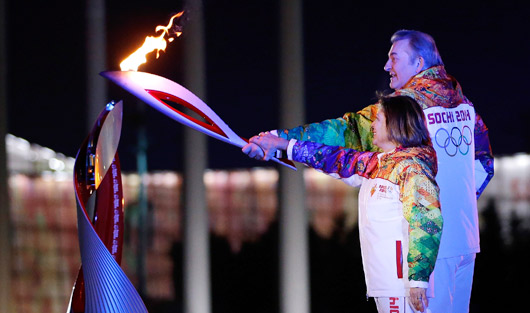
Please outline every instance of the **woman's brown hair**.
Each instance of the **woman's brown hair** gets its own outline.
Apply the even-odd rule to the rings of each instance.
[[[387,133],[390,140],[403,147],[411,147],[425,145],[431,145],[431,141],[425,120],[424,112],[415,100],[406,96],[380,96],[379,101],[380,109],[382,109],[386,120]]]

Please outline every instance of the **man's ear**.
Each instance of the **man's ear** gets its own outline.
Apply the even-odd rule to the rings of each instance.
[[[421,72],[424,66],[424,58],[420,56],[418,56],[418,60],[416,66],[416,73],[417,73]]]

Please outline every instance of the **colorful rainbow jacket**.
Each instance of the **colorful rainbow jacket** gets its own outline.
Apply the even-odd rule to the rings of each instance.
[[[290,145],[289,158],[307,165],[341,180],[352,186],[361,186],[359,197],[359,230],[364,269],[368,296],[380,297],[397,296],[404,296],[410,287],[418,287],[427,288],[429,277],[434,268],[439,248],[443,223],[438,194],[439,190],[435,180],[437,170],[435,150],[430,146],[405,148],[399,147],[388,153],[368,152],[361,152],[351,149],[335,146],[329,146],[317,143],[292,140]],[[405,265],[402,260],[408,260]]]
[[[488,129],[480,117],[475,111],[473,105],[463,94],[460,85],[454,78],[447,74],[443,66],[436,66],[423,71],[414,77],[401,89],[395,91],[394,95],[405,95],[414,98],[424,110],[433,144],[438,156],[438,174],[436,179],[440,189],[440,198],[444,221],[444,230],[438,257],[443,258],[480,252],[478,218],[476,201],[493,176],[493,158],[488,136]],[[288,129],[277,130],[279,136],[283,138],[317,142],[332,146],[340,146],[363,151],[379,151],[372,143],[371,123],[377,113],[377,105],[371,105],[355,113],[346,113],[342,118],[332,119]]]

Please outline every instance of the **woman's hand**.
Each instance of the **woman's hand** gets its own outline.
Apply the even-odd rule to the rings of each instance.
[[[248,143],[248,144],[242,147],[242,152],[246,154],[251,158],[257,159],[258,160],[262,160],[264,155],[264,151],[256,144],[252,143]]]
[[[288,145],[289,141],[271,134],[268,132],[264,132],[266,133],[261,133],[257,136],[250,137],[249,143],[242,148],[242,152],[246,154],[250,157],[255,159],[267,161],[274,157],[277,150],[286,150]]]
[[[424,288],[410,288],[410,293],[409,300],[412,307],[416,310],[423,313],[428,306],[428,300],[426,296],[426,289]]]

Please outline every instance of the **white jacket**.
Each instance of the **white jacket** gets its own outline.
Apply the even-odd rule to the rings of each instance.
[[[352,186],[361,186],[359,197],[359,227],[362,257],[368,296],[375,297],[406,296],[410,287],[427,288],[429,277],[433,271],[439,247],[443,223],[438,195],[439,190],[434,179],[436,172],[436,155],[433,148],[429,146],[406,148],[399,147],[388,153],[362,152],[341,147],[333,147],[311,142],[291,140],[288,149],[288,158],[305,164],[339,179]]]

